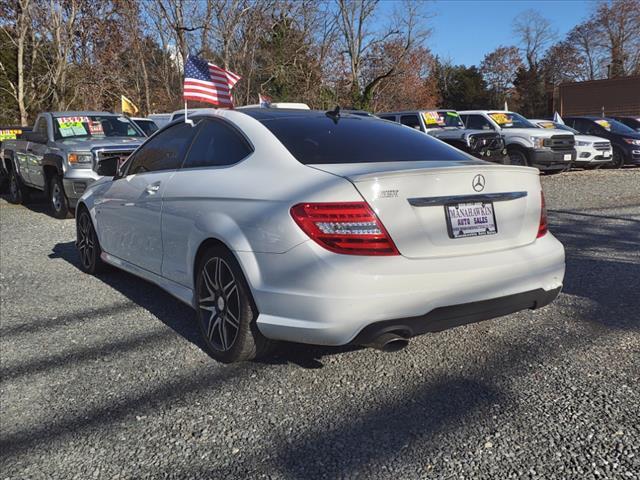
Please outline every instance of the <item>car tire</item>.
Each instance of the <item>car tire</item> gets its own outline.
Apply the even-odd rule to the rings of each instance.
[[[70,214],[69,202],[64,191],[62,180],[59,175],[51,175],[49,182],[48,194],[51,213],[55,218],[62,219],[68,218]]]
[[[195,278],[196,290],[195,294],[198,324],[204,341],[211,356],[217,360],[226,363],[238,362],[256,359],[268,353],[276,343],[261,335],[256,322],[258,314],[249,286],[234,256],[223,246],[210,246],[200,257],[196,266]]]
[[[624,156],[621,150],[617,148],[613,148],[613,151],[612,160],[610,164],[610,168],[617,168],[615,169],[623,168],[624,166],[625,161]]]
[[[80,258],[80,267],[83,272],[94,275],[105,270],[107,265],[102,261],[101,256],[102,251],[99,242],[90,214],[86,208],[82,208],[79,212],[76,221],[76,245]]]
[[[27,202],[29,198],[29,194],[27,188],[22,183],[16,171],[12,169],[9,175],[9,201],[14,204],[23,204]]]
[[[529,166],[528,159],[525,152],[517,148],[508,150],[509,162],[510,165],[521,166]]]

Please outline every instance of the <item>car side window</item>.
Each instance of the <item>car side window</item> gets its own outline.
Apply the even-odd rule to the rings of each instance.
[[[201,123],[198,133],[186,157],[182,168],[192,168],[222,166],[236,164],[254,151],[245,138],[233,127],[218,119],[204,119]]]
[[[184,156],[188,149],[193,139],[196,129],[190,125],[183,123],[179,123],[161,132],[146,143],[137,151],[132,159],[126,174],[129,175],[156,171],[177,169],[181,166]]]
[[[47,135],[47,122],[45,117],[40,117],[34,127],[34,133],[41,133],[39,134]]]
[[[488,119],[481,115],[467,115],[465,119],[463,120],[465,124],[467,129],[482,130],[494,130],[494,128]]]
[[[395,123],[396,119],[395,115],[383,115],[379,117],[384,120],[394,121]]]
[[[400,123],[402,124],[418,130],[421,130],[421,125],[419,119],[417,115],[402,115],[400,118]]]

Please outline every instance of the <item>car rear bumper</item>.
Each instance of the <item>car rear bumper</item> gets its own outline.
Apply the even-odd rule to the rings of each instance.
[[[510,314],[521,310],[542,308],[552,302],[560,294],[561,286],[552,290],[539,289],[492,299],[437,308],[424,315],[401,319],[376,322],[365,327],[351,343],[358,345],[370,344],[383,333],[393,332],[407,338],[430,332],[437,332]]]
[[[310,240],[283,254],[259,254],[248,252],[236,252],[251,287],[259,312],[257,323],[261,333],[270,338],[311,344],[342,345],[352,342],[367,326],[380,322],[419,317],[425,322],[424,328],[416,329],[418,333],[437,327],[432,313],[440,309],[507,297],[533,291],[556,292],[562,285],[565,267],[563,247],[550,233],[528,245],[512,249],[465,256],[415,259],[401,257],[363,257],[332,254]],[[505,313],[498,309],[482,319],[544,304],[542,294],[541,299],[507,308]]]

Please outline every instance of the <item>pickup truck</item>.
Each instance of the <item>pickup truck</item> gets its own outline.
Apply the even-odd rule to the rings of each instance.
[[[23,203],[27,201],[31,188],[45,192],[49,203],[52,215],[57,218],[66,218],[88,186],[100,177],[97,173],[99,162],[107,158],[117,157],[123,162],[145,139],[145,135],[130,119],[117,114],[106,112],[80,111],[76,112],[47,112],[39,114],[31,132],[23,133],[20,139],[3,141],[0,150],[0,168],[9,178],[9,200],[13,203]]]
[[[574,136],[571,132],[555,129],[541,129],[519,114],[507,111],[475,110],[459,112],[461,117],[467,128],[500,133],[505,141],[511,165],[532,166],[549,173],[559,173],[570,169],[576,159],[575,140]]]
[[[425,133],[467,153],[478,158],[496,163],[508,164],[509,160],[503,138],[499,133],[468,128],[462,121],[459,114],[454,110],[446,109],[426,110],[378,113],[380,118],[397,122]]]

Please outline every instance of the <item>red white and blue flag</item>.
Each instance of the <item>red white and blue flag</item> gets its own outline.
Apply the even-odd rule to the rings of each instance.
[[[259,96],[259,103],[260,107],[264,108],[268,108],[271,106],[272,100],[270,96],[264,95],[260,93]]]
[[[184,92],[183,94],[184,100],[194,100],[209,103],[224,108],[233,108],[233,98],[230,90],[242,78],[234,73],[223,69],[202,59],[193,56],[189,56],[185,65]]]

